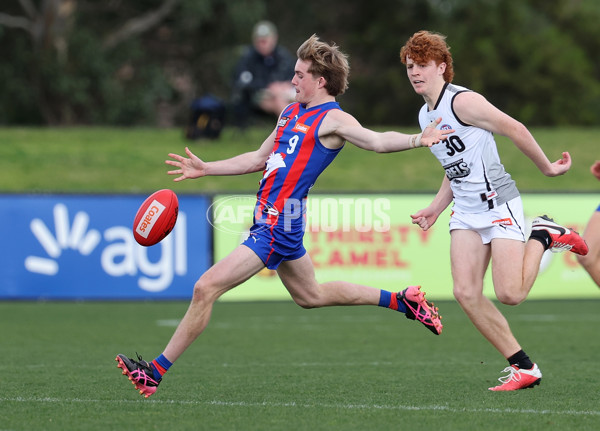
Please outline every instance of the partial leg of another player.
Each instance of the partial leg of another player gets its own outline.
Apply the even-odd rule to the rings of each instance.
[[[589,248],[588,254],[584,256],[577,256],[578,261],[588,273],[597,285],[600,287],[600,207],[593,213],[583,233],[583,238],[586,242]]]

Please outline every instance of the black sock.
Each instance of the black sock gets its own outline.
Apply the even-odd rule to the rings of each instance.
[[[526,353],[522,349],[507,359],[510,365],[515,365],[521,369],[530,369],[534,366],[532,362]]]
[[[536,230],[531,232],[529,239],[533,239],[538,241],[544,246],[544,250],[548,250],[549,247],[552,241],[552,240],[549,233],[545,230]]]

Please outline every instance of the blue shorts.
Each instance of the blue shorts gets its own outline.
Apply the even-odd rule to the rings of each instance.
[[[306,254],[306,250],[303,245],[302,241],[303,235],[303,231],[288,232],[284,232],[275,227],[267,228],[263,225],[254,225],[250,230],[249,236],[242,244],[248,247],[255,252],[268,269],[276,270],[282,261],[297,260]]]

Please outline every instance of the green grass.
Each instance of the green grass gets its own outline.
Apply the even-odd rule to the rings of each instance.
[[[582,301],[529,301],[516,308],[501,306],[518,338],[545,375],[541,386],[513,393],[493,393],[488,390],[506,365],[504,359],[480,336],[454,301],[439,303],[445,322],[444,333],[438,337],[398,313],[373,307],[342,307],[304,311],[290,302],[260,303],[217,303],[210,326],[168,373],[155,395],[146,401],[116,367],[115,354],[140,352],[149,360],[161,352],[188,304],[181,302],[82,303],[0,302],[2,361],[0,365],[0,430],[107,430],[111,429],[202,430],[511,430],[600,430],[600,378],[597,373],[597,328],[600,322],[600,301]]]
[[[169,152],[182,153],[187,144],[200,157],[208,161],[225,158],[256,149],[271,130],[256,128],[243,133],[232,128],[226,129],[218,141],[187,141],[180,129],[52,128],[0,128],[0,192],[68,192],[91,193],[118,192],[148,192],[167,187],[183,193],[234,191],[256,192],[260,174],[229,177],[207,177],[200,180],[174,184],[166,172],[168,167],[163,163]],[[328,192],[382,192],[437,191],[444,172],[427,148],[392,154],[374,154],[348,144],[335,161],[321,176],[313,191]],[[573,158],[573,167],[567,175],[557,178],[547,178],[507,139],[498,137],[498,144],[504,165],[513,176],[522,191],[597,191],[597,181],[589,172],[589,166],[598,156],[596,137],[600,129],[583,129],[537,129],[532,131],[551,160],[558,159],[562,151],[569,151]],[[415,133],[414,129],[402,129],[406,133]]]

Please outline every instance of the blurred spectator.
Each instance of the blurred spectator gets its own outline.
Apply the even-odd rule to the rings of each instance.
[[[600,205],[590,218],[583,234],[583,237],[589,248],[589,253],[585,256],[577,256],[577,259],[598,286],[600,288]],[[592,174],[600,181],[600,161],[596,161],[590,168]]]
[[[240,127],[245,127],[251,115],[258,113],[260,114],[279,115],[288,104],[294,101],[295,91],[291,83],[294,74],[295,58],[288,50],[278,44],[278,34],[275,25],[268,21],[260,21],[254,27],[252,34],[252,45],[247,48],[237,64],[235,70],[232,95],[233,123]]]

